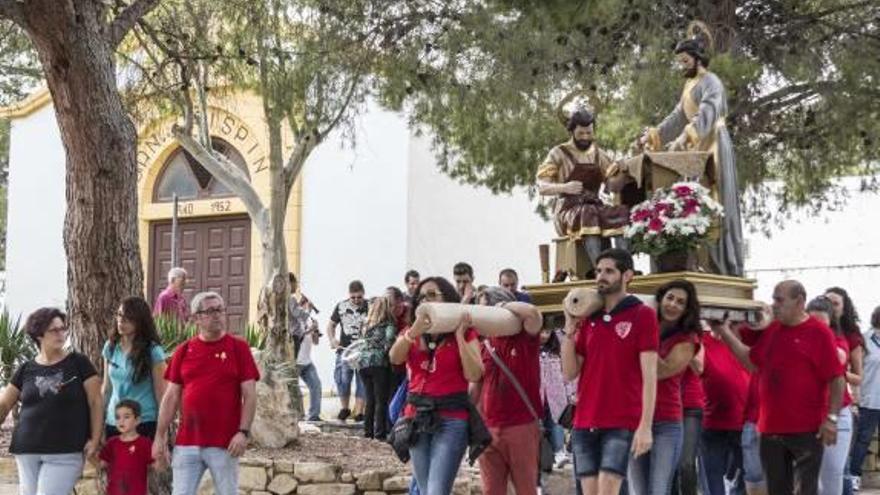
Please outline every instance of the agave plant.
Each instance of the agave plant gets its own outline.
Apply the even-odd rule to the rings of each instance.
[[[196,334],[196,329],[194,325],[181,323],[177,318],[166,315],[159,315],[154,318],[157,331],[166,354],[170,356],[176,348],[178,346]]]
[[[35,346],[20,324],[20,317],[12,318],[5,309],[0,315],[0,384],[4,385],[8,383],[16,369],[23,363],[34,358],[37,351]]]

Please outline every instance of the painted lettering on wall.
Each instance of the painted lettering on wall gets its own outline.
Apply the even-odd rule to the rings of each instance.
[[[249,166],[251,174],[256,174],[268,169],[268,162],[266,152],[242,120],[234,115],[222,110],[212,108],[209,112],[208,124],[212,135],[226,141],[235,147],[244,157]],[[140,182],[150,165],[157,159],[158,155],[170,145],[173,141],[172,127],[176,121],[171,120],[140,140],[137,151],[137,177]]]

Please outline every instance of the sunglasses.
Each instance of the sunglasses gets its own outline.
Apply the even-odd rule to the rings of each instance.
[[[441,296],[439,292],[432,290],[428,290],[419,295],[419,300],[430,300],[439,299]]]

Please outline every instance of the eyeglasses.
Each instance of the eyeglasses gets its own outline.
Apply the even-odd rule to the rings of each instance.
[[[217,316],[225,312],[225,308],[221,307],[214,307],[216,308],[211,308],[203,310],[197,311],[196,314],[199,315],[213,316]]]
[[[47,328],[44,332],[45,334],[52,333],[62,334],[67,333],[68,329],[65,325],[61,327],[53,327]]]

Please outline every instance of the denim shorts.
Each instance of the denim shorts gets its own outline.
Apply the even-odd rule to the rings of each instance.
[[[744,481],[750,484],[761,484],[765,482],[762,468],[759,445],[759,434],[755,423],[747,422],[743,425],[742,438],[741,436],[742,446]]]
[[[599,471],[611,472],[625,478],[627,471],[630,455],[630,450],[634,432],[629,430],[621,429],[574,429],[572,433],[572,450],[575,457],[575,473],[578,478],[598,476]]]

